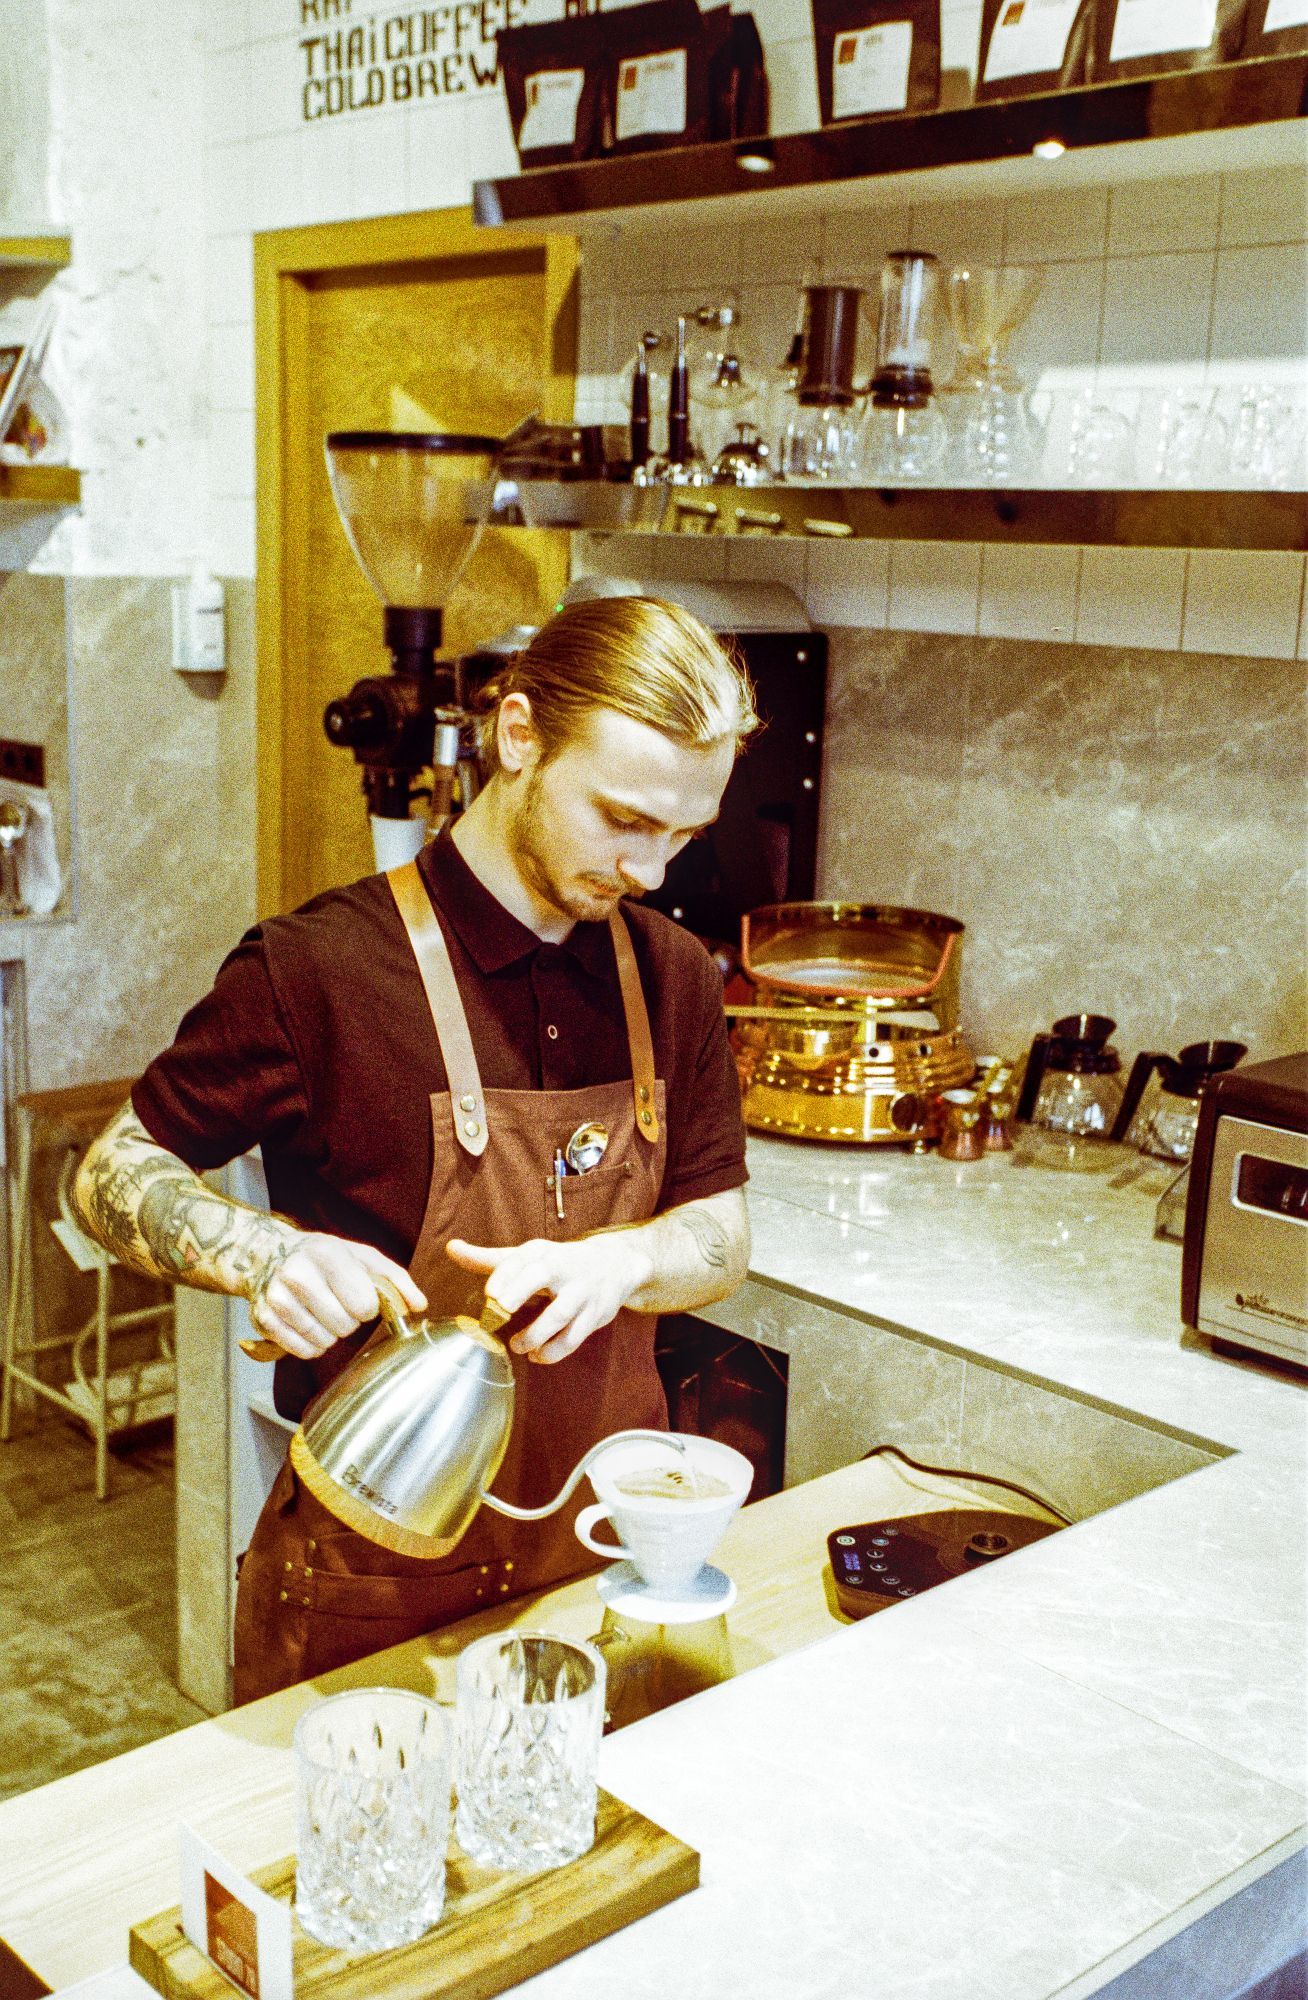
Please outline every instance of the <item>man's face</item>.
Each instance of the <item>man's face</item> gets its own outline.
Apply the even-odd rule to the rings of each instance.
[[[692,836],[714,822],[734,761],[735,745],[729,738],[706,749],[684,747],[647,724],[602,707],[591,711],[578,735],[551,761],[522,772],[510,830],[515,859],[524,881],[547,908],[574,921],[605,921],[622,896],[647,894],[659,888],[669,863]]]

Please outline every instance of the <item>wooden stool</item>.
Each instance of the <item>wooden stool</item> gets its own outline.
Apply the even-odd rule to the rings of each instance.
[[[11,1438],[15,1391],[19,1387],[48,1400],[86,1424],[96,1441],[96,1498],[108,1497],[108,1438],[172,1407],[172,1303],[115,1313],[112,1309],[112,1273],[120,1267],[117,1258],[86,1235],[72,1211],[70,1197],[77,1166],[88,1144],[128,1098],[131,1078],[59,1090],[23,1093],[16,1100],[16,1155],[13,1167],[9,1288],[0,1375],[0,1442]],[[38,1128],[45,1127],[66,1134],[66,1149],[57,1196],[60,1214],[49,1226],[79,1271],[97,1273],[96,1310],[77,1331],[37,1336],[34,1306],[32,1230],[32,1183]],[[110,1340],[115,1333],[153,1325],[160,1329],[160,1354],[155,1360],[126,1366],[117,1377],[111,1373]],[[70,1348],[73,1379],[62,1390],[35,1373],[35,1357],[48,1350]]]

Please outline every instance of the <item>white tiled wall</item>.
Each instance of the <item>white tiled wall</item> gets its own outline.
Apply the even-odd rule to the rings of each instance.
[[[306,121],[300,99],[310,15],[338,0],[213,0],[185,8],[162,0],[46,0],[51,58],[50,182],[78,250],[67,288],[68,395],[86,478],[84,510],[58,532],[43,566],[172,572],[198,559],[238,576],[253,571],[252,234],[255,230],[467,202],[473,178],[514,170],[515,156],[499,87]],[[1308,388],[1308,203],[1302,174],[1284,170],[1132,184],[1110,191],[1061,190],[1052,165],[1046,195],[826,210],[770,220],[735,212],[723,223],[586,238],[578,411],[583,418],[622,419],[619,373],[644,326],[668,326],[678,309],[734,286],[759,357],[779,358],[793,326],[797,287],[806,275],[849,278],[873,290],[885,251],[910,241],[943,257],[1045,263],[1045,289],[1013,352],[1028,381],[1050,397],[1093,388],[1147,424],[1165,382],[1225,386],[1255,379]],[[1182,618],[1194,645],[1221,626],[1205,609],[1210,565],[1199,564],[1198,607],[1187,606],[1185,555],[1061,554],[1021,562],[998,551],[983,573],[979,550],[804,549],[732,555],[802,576],[825,615],[865,603],[865,622],[922,620],[929,629],[983,631],[1067,626],[1106,642],[1175,644]],[[756,0],[778,131],[813,126],[817,116],[809,0]],[[1298,623],[1295,562],[1230,557],[1223,575],[1256,578],[1265,607],[1249,630],[1289,654],[1308,645]],[[974,68],[981,0],[943,0],[945,69]],[[563,0],[512,0],[525,19],[559,13]],[[341,27],[363,6],[339,0]]]
[[[577,415],[581,421],[622,422],[624,366],[644,328],[669,329],[677,314],[727,289],[740,298],[743,346],[765,364],[779,361],[793,326],[798,286],[807,278],[848,279],[873,293],[886,250],[911,244],[948,260],[1045,264],[1044,287],[1012,353],[1040,411],[1054,410],[1045,480],[1064,484],[1054,457],[1057,428],[1080,393],[1106,401],[1135,427],[1141,483],[1149,484],[1149,448],[1168,389],[1211,390],[1218,419],[1229,426],[1239,390],[1249,383],[1273,385],[1296,404],[1308,399],[1308,191],[1301,175],[1279,169],[1133,183],[1104,190],[1072,190],[978,202],[899,204],[768,220],[733,218],[708,230],[642,230],[636,223],[586,243]],[[1303,557],[1255,553],[896,544],[886,552],[840,544],[771,552],[790,580],[803,573],[811,614],[825,622],[908,629],[1292,657],[1308,643],[1302,630]],[[701,573],[710,551],[693,547],[659,559]],[[755,567],[768,561],[766,543],[747,558]],[[871,358],[871,314],[862,361]]]

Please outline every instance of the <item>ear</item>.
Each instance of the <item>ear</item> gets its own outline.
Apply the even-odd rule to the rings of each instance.
[[[507,774],[529,774],[539,763],[541,752],[540,740],[536,730],[529,697],[520,692],[513,692],[505,696],[499,707],[496,725],[496,740],[500,769]]]

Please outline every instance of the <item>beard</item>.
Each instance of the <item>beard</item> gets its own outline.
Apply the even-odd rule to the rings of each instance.
[[[526,884],[548,907],[575,922],[605,922],[621,898],[642,893],[626,881],[584,876],[564,877],[555,864],[556,843],[551,842],[542,807],[542,774],[538,768],[529,777],[511,832],[518,870]]]

